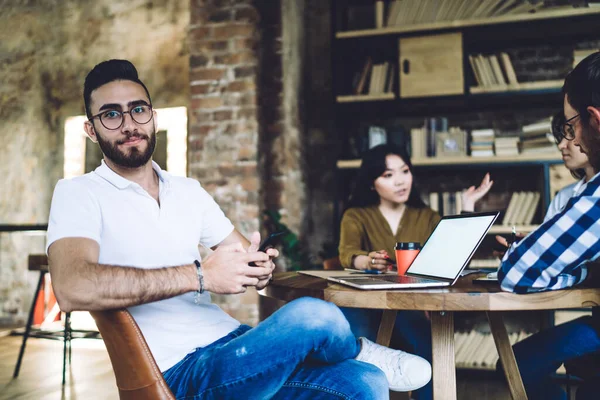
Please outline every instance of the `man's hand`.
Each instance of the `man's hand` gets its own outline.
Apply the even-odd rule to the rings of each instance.
[[[203,260],[202,265],[205,289],[211,292],[221,294],[236,294],[245,292],[247,286],[257,286],[261,281],[270,276],[272,269],[269,265],[270,261],[270,256],[262,252],[246,252],[241,243],[232,244],[219,246],[216,250]],[[255,262],[257,266],[255,267],[247,265],[251,262]]]
[[[257,290],[260,290],[267,286],[272,276],[272,273],[275,267],[275,263],[271,260],[279,256],[278,249],[270,248],[266,250],[266,254],[270,257],[267,261],[261,262],[256,262],[257,267],[267,268],[270,272],[268,274],[258,277],[259,281],[255,286]],[[248,253],[252,253],[257,252],[260,245],[261,236],[259,232],[254,232],[251,237],[250,245],[247,250]]]
[[[498,258],[502,259],[507,250],[512,243],[509,243],[507,239],[506,238],[502,236],[496,235],[495,237],[496,241],[503,247],[497,247],[493,252],[494,255],[498,256]],[[516,237],[516,241],[518,241],[525,237],[525,235],[517,232]]]

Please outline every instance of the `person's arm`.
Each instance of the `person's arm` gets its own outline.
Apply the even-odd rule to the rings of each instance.
[[[363,236],[365,233],[365,229],[359,217],[359,211],[355,209],[349,209],[344,214],[342,218],[339,247],[339,255],[341,263],[344,268],[368,269],[370,260],[369,251],[362,249],[363,241]]]
[[[498,278],[501,283],[501,288],[506,291],[522,293],[561,289],[573,286],[581,282],[586,278],[587,270],[584,264],[588,261],[596,259],[600,254],[600,226],[597,222],[600,218],[600,199],[591,189],[587,194],[570,200],[564,210],[559,213],[532,232],[517,244],[512,244],[504,256],[498,272]]]
[[[488,174],[487,172],[482,181],[478,187],[472,186],[468,188],[462,192],[462,211],[473,212],[474,210],[475,203],[488,193],[492,186],[494,182],[490,178],[489,172]]]

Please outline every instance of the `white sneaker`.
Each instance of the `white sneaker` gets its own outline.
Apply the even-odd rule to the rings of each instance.
[[[386,375],[389,385],[389,389],[393,391],[410,391],[418,389],[426,385],[431,379],[432,374],[430,362],[418,356],[407,353],[399,350],[395,350],[376,344],[361,336],[361,350],[356,358],[356,360],[372,364],[382,370]]]

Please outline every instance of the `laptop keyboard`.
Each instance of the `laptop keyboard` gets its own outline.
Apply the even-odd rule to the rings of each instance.
[[[407,276],[391,275],[385,275],[381,276],[378,276],[377,279],[385,280],[386,281],[396,283],[438,283],[441,281],[423,278],[419,278]]]

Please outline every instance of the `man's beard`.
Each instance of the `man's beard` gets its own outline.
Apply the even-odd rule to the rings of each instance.
[[[149,137],[146,135],[135,133],[128,135],[124,138],[112,144],[107,140],[104,140],[98,133],[96,136],[99,146],[105,157],[117,165],[124,168],[138,168],[146,164],[152,156],[156,145],[156,134],[152,133]],[[131,147],[127,155],[117,147],[132,138],[139,138],[148,141],[147,149],[143,152],[141,152],[135,147]]]

